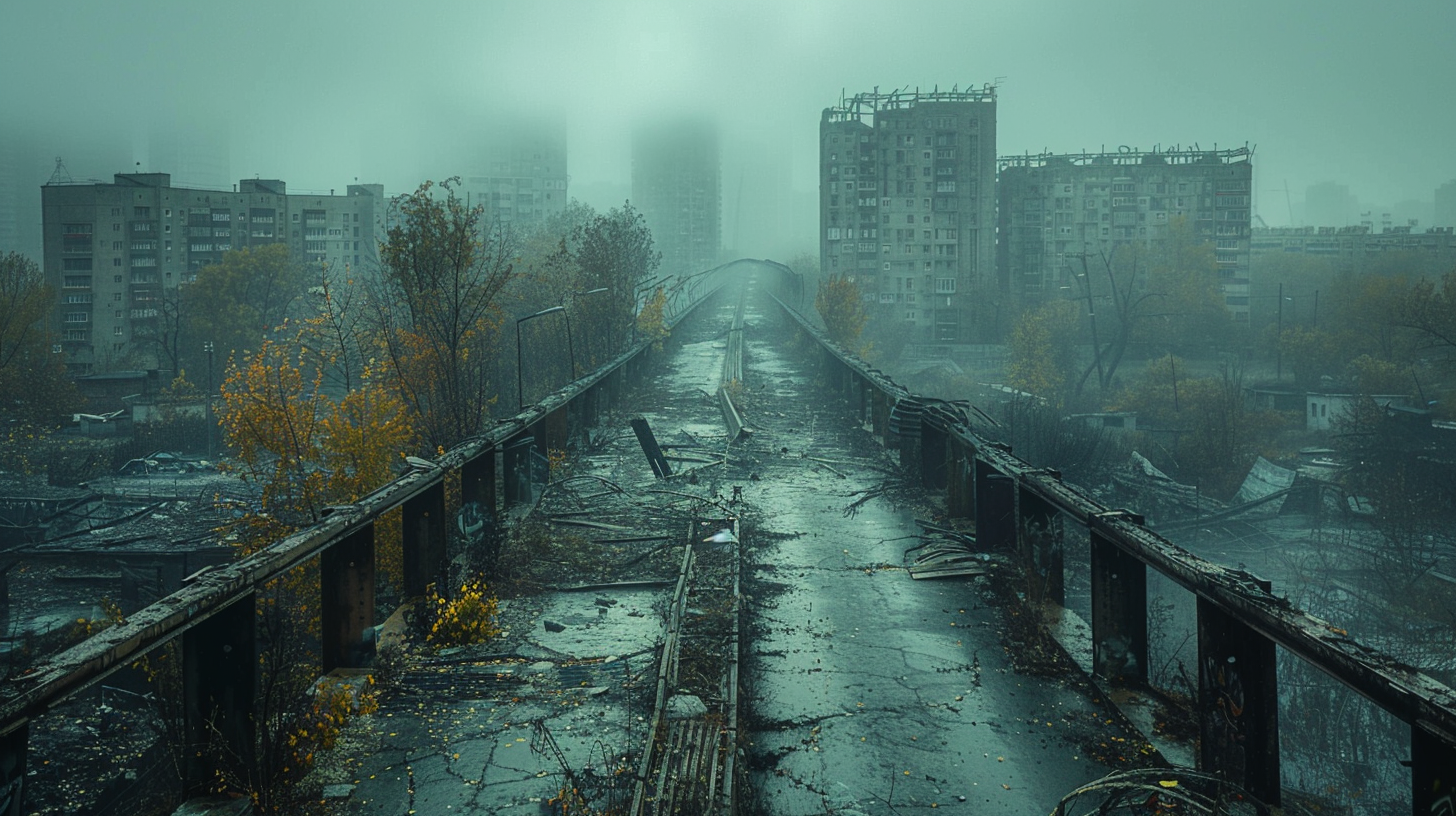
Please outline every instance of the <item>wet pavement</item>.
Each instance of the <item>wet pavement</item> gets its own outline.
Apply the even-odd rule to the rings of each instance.
[[[1112,769],[1094,757],[1141,756],[1141,746],[1071,665],[1049,676],[1018,675],[1006,632],[1008,618],[984,577],[913,581],[903,567],[905,549],[919,543],[916,518],[934,519],[939,511],[922,494],[904,489],[896,464],[801,362],[809,346],[753,283],[747,302],[745,376],[734,396],[753,435],[729,447],[714,397],[738,293],[726,292],[679,328],[666,364],[593,434],[597,444],[574,458],[567,475],[587,478],[543,501],[543,510],[622,526],[611,533],[575,530],[597,540],[592,560],[635,565],[594,577],[607,581],[665,579],[662,564],[636,558],[683,534],[692,515],[741,515],[749,645],[743,685],[744,758],[753,791],[739,812],[770,814],[884,814],[947,808],[967,813],[1049,813],[1064,793]],[[667,587],[547,592],[503,602],[501,619],[507,631],[493,643],[417,659],[404,669],[374,715],[357,718],[321,774],[337,814],[543,813],[562,788],[589,788],[595,807],[622,806],[644,742]],[[626,419],[646,416],[680,472],[669,481],[654,480]],[[622,488],[605,499],[581,486],[585,481]],[[601,541],[659,535],[661,540],[622,545]]]
[[[937,511],[923,496],[891,490],[848,512],[846,508],[893,476],[897,464],[873,442],[842,403],[817,397],[824,385],[801,363],[786,320],[765,298],[749,299],[744,418],[756,430],[748,448],[760,462],[760,477],[743,492],[749,505],[747,585],[754,596],[749,696],[750,750],[759,807],[764,814],[895,813],[947,808],[967,813],[1048,814],[1066,792],[1112,769],[1088,757],[1088,746],[1100,754],[1139,753],[1140,743],[1115,725],[1092,689],[1074,672],[1053,678],[1018,676],[1004,642],[1004,621],[981,577],[914,582],[902,567],[905,549],[919,543],[915,518],[933,518]]]

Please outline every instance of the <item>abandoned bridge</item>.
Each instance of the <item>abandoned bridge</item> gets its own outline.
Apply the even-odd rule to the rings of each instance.
[[[947,808],[968,813],[1051,813],[1067,793],[1122,772],[1122,789],[1193,795],[1202,779],[1221,778],[1268,806],[1324,801],[1296,769],[1352,760],[1332,747],[1281,740],[1279,652],[1352,690],[1410,730],[1405,755],[1369,758],[1406,786],[1394,797],[1418,813],[1451,812],[1450,785],[1456,781],[1456,692],[1290,604],[1255,574],[1200,559],[1149,529],[1135,509],[1117,509],[978,433],[967,405],[918,397],[826,338],[794,308],[805,300],[799,281],[778,263],[740,260],[695,278],[676,305],[670,340],[658,350],[643,342],[615,360],[301,532],[248,557],[192,574],[181,589],[8,683],[0,703],[0,814],[25,814],[57,747],[35,741],[50,720],[96,704],[94,690],[164,645],[181,654],[182,781],[203,790],[216,776],[200,746],[212,739],[248,751],[259,658],[254,611],[266,586],[303,563],[319,565],[322,675],[358,677],[387,626],[375,602],[375,531],[387,513],[403,513],[405,596],[452,583],[452,570],[482,548],[495,565],[523,557],[499,531],[533,523],[583,548],[558,582],[501,602],[501,637],[483,647],[430,655],[401,670],[374,713],[355,719],[323,786],[334,813],[557,812],[728,814],[891,813]],[[1146,702],[1159,631],[1148,601],[1154,583],[1182,592],[1193,617],[1188,733],[1171,734]]]

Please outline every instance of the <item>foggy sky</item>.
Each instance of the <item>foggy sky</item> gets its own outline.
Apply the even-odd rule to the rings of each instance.
[[[1285,183],[1297,202],[1311,183],[1338,180],[1366,203],[1431,198],[1433,188],[1456,175],[1456,107],[1449,102],[1456,73],[1456,2],[1412,0],[1385,5],[1343,0],[1229,0],[1214,4],[1054,0],[910,2],[616,0],[602,2],[252,0],[236,3],[74,0],[62,6],[31,0],[3,0],[0,17],[0,124],[51,134],[135,143],[136,134],[181,121],[230,129],[232,177],[280,177],[298,189],[342,188],[354,180],[383,182],[391,193],[412,189],[422,178],[469,171],[439,149],[440,137],[498,114],[563,114],[568,122],[572,191],[628,191],[631,123],[666,111],[715,116],[723,123],[725,155],[744,156],[752,144],[800,190],[814,190],[818,114],[844,91],[1000,83],[998,139],[1000,154],[1164,145],[1256,146],[1257,209],[1271,225],[1286,222]],[[724,172],[726,193],[736,171]]]

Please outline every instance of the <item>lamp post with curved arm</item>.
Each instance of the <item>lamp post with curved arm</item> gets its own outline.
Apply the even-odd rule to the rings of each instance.
[[[516,322],[517,348],[517,359],[518,410],[524,410],[523,377],[523,360],[521,330],[521,326],[524,322],[550,314],[560,312],[564,314],[566,310],[564,306],[560,305],[548,308],[520,318]],[[570,331],[568,318],[568,344],[570,348]],[[573,378],[574,376],[574,360],[573,362]]]

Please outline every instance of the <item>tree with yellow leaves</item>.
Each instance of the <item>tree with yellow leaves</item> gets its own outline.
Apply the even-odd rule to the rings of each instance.
[[[830,339],[847,349],[851,349],[863,330],[868,318],[862,295],[856,283],[848,278],[840,275],[832,275],[820,279],[814,304],[823,322]]]
[[[243,551],[252,551],[319,519],[325,505],[354,501],[391,479],[391,466],[417,443],[406,405],[367,367],[361,372],[356,387],[336,402],[321,391],[326,361],[298,341],[263,340],[258,350],[236,362],[222,387],[222,425],[235,457],[231,469],[260,489],[260,506],[240,518],[229,533]],[[219,755],[220,777],[227,786],[248,791],[260,812],[292,812],[297,805],[298,784],[312,762],[314,749],[329,744],[341,723],[336,706],[301,703],[320,671],[311,643],[317,640],[319,583],[316,562],[295,569],[258,593],[258,634],[261,657],[260,685],[254,707],[254,743],[248,756]],[[398,587],[402,581],[397,518],[382,520],[376,531],[378,565],[385,578]]]
[[[646,301],[637,317],[637,329],[639,336],[652,342],[654,349],[660,350],[664,339],[671,333],[666,320],[666,295],[663,287],[659,286],[651,298]]]

